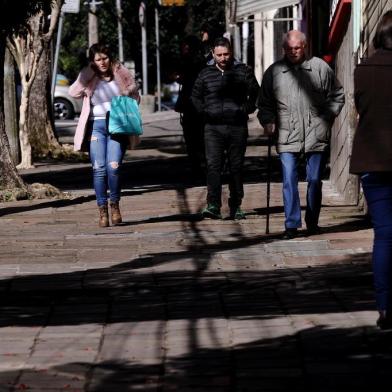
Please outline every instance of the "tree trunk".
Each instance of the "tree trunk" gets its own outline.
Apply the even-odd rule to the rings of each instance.
[[[19,127],[19,137],[21,152],[21,161],[17,167],[19,169],[26,169],[33,168],[32,155],[32,149],[31,145],[29,141],[29,136],[27,120],[29,101],[29,93],[26,91],[27,87],[22,80],[22,90],[20,110]]]
[[[190,35],[191,34],[193,33],[194,27],[194,14],[192,4],[187,3],[189,4],[186,5],[187,17],[187,21],[186,25],[184,29],[186,34]]]
[[[4,104],[5,126],[6,131],[10,146],[10,151],[14,164],[19,164],[19,149],[18,126],[17,98],[15,80],[15,64],[11,54],[7,48],[5,53],[4,76]]]
[[[27,189],[22,179],[18,173],[15,166],[10,154],[10,150],[7,136],[5,132],[3,107],[0,107],[0,114],[0,189],[11,189],[16,188]]]
[[[3,94],[0,94],[0,190],[18,188],[25,190],[28,189],[17,171],[10,154],[10,149],[8,139],[5,130],[4,105]],[[0,34],[0,91],[3,91],[4,87],[4,70],[5,48],[5,38]]]
[[[7,44],[18,66],[19,72],[21,77],[22,91],[19,122],[19,132],[21,152],[21,161],[17,168],[25,169],[33,167],[32,162],[32,148],[30,143],[28,123],[29,113],[30,95],[33,86],[34,80],[41,72],[38,67],[41,62],[42,54],[49,45],[58,21],[60,10],[64,0],[52,0],[50,3],[50,9],[44,6],[35,13],[32,13],[25,23],[26,30],[15,31],[8,38]],[[43,132],[46,132],[46,123]],[[43,100],[47,103],[46,99]]]
[[[27,121],[29,129],[29,140],[32,146],[34,156],[45,156],[54,151],[62,149],[54,133],[54,127],[51,98],[51,89],[50,52],[47,45],[46,45],[38,66],[38,71],[34,80],[30,94],[30,104],[28,110],[28,116]]]

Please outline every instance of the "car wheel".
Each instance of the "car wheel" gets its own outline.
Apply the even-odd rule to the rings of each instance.
[[[54,101],[54,115],[55,119],[59,120],[70,119],[74,119],[75,115],[75,112],[73,106],[68,100],[60,98],[55,98]]]

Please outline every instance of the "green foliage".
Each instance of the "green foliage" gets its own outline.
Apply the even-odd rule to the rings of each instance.
[[[46,14],[50,14],[50,9],[52,0],[18,0],[17,5],[14,0],[0,0],[0,7],[1,11],[0,16],[0,30],[2,34],[9,34],[16,30],[20,34],[26,33],[26,22],[29,17],[36,14],[40,10],[44,9]]]
[[[79,14],[66,13],[64,17],[64,25],[61,40],[61,45],[59,57],[58,73],[63,73],[72,81],[76,78],[82,66],[85,65],[86,61],[88,41],[87,30],[88,17],[87,12],[87,7],[81,5],[81,10]]]
[[[193,25],[192,32],[190,32],[194,34],[200,32],[203,25],[207,24],[214,30],[215,34],[222,34],[225,30],[225,0],[188,0],[188,7],[192,10],[193,20]]]
[[[162,82],[170,82],[171,75],[179,60],[179,49],[181,40],[188,34],[200,35],[200,29],[203,24],[208,23],[216,28],[222,34],[224,30],[224,0],[187,0],[185,7],[159,7],[160,31],[161,75]],[[88,6],[81,3],[81,10],[79,14],[66,14],[65,19],[59,63],[59,72],[63,73],[73,81],[86,60],[88,40]],[[122,19],[123,33],[124,55],[126,61],[131,60],[135,61],[136,71],[141,72],[142,65],[141,52],[141,31],[138,14],[140,1],[130,0],[122,0],[123,20]],[[103,0],[102,4],[97,7],[98,25],[100,41],[108,44],[116,55],[118,51],[117,20],[115,0]],[[149,83],[151,92],[156,82],[156,74],[155,63],[156,59],[155,24],[155,7],[157,3],[155,0],[146,0],[146,9]]]
[[[0,189],[0,202],[7,202],[21,200],[32,199],[33,197],[31,193],[27,190],[22,188],[14,188],[10,189]]]

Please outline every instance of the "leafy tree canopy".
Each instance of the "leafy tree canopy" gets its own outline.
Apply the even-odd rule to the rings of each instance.
[[[0,29],[3,34],[7,34],[15,30],[19,32],[23,31],[26,27],[26,23],[27,19],[38,12],[43,9],[49,11],[51,6],[52,0],[18,0],[17,5],[14,0],[0,0],[1,13],[0,14]],[[47,12],[48,14],[51,12]]]
[[[162,82],[169,82],[171,74],[179,60],[179,49],[180,43],[184,36],[188,34],[200,35],[201,27],[207,23],[215,28],[221,35],[224,31],[224,0],[187,0],[185,6],[179,7],[175,6],[159,8],[160,24],[160,46]],[[88,41],[88,6],[82,3],[80,14],[66,14],[65,19],[59,63],[60,71],[73,80],[75,79],[81,67],[86,60]],[[136,72],[141,72],[141,31],[138,14],[140,1],[128,0],[122,0],[123,18],[123,31],[124,53],[125,60],[135,60]],[[105,42],[112,48],[114,53],[118,53],[118,43],[116,5],[116,0],[104,0],[97,8],[99,36],[100,41]],[[149,80],[151,89],[155,83],[155,60],[155,7],[158,3],[154,0],[146,0],[146,10]]]

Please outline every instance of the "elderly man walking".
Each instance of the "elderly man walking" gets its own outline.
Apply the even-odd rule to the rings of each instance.
[[[335,118],[340,113],[345,101],[343,89],[328,64],[316,57],[307,58],[305,54],[306,36],[300,31],[292,30],[285,35],[283,44],[284,58],[272,64],[264,74],[260,91],[258,105],[259,109],[258,118],[266,134],[274,136],[278,153],[282,164],[283,184],[283,197],[285,216],[285,226],[284,239],[295,238],[298,233],[297,229],[301,227],[301,211],[298,187],[298,173],[297,169],[299,158],[304,155],[306,160],[307,200],[305,219],[308,236],[319,232],[318,224],[322,197],[322,175],[325,168],[330,139],[331,128]]]

